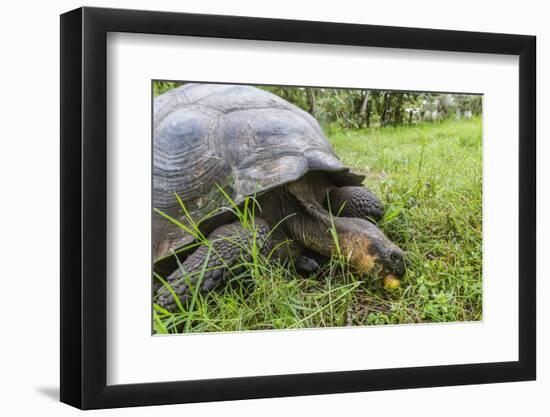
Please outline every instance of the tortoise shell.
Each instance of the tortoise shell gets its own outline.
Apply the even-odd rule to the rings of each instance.
[[[199,84],[187,84],[160,95],[154,99],[153,142],[153,207],[178,220],[185,221],[185,216],[176,197],[177,193],[195,222],[216,211],[208,220],[211,227],[223,221],[219,209],[230,204],[220,191],[220,186],[236,204],[242,203],[246,196],[257,195],[298,179],[310,171],[326,171],[337,185],[359,185],[365,177],[353,174],[341,163],[316,120],[308,113],[277,96],[261,89],[243,85]],[[164,258],[182,245],[186,237],[183,229],[154,212],[153,217],[153,247],[154,259]]]

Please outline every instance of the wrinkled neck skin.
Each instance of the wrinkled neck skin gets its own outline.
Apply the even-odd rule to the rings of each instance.
[[[329,256],[336,251],[336,243],[330,231],[334,222],[337,233],[340,228],[340,220],[333,216],[332,221],[330,215],[315,198],[309,186],[300,181],[289,184],[285,187],[285,193],[281,196],[286,200],[284,206],[288,207],[300,214],[288,219],[289,221],[285,223],[285,229],[292,239],[294,239],[306,248],[322,255]]]
[[[316,216],[316,212],[320,210],[325,211],[308,189],[307,183],[301,179],[294,183],[285,185],[269,192],[259,197],[260,212],[256,214],[269,221],[272,231],[272,244],[277,245],[286,240],[294,241],[293,245],[311,250],[322,255],[329,256],[336,248],[329,232],[330,224],[329,216]],[[285,258],[299,253],[298,249],[289,251],[279,251],[279,257]],[[297,198],[295,194],[307,192],[306,200]]]
[[[343,256],[349,257],[351,262],[363,272],[370,272],[378,268],[377,258],[389,248],[395,246],[374,224],[362,219],[332,216],[322,205],[319,201],[323,201],[324,196],[334,185],[329,182],[325,184],[316,181],[313,185],[307,176],[297,181],[286,185],[272,192],[261,204],[266,216],[271,219],[272,227],[282,220],[277,235],[285,235],[303,247],[322,255],[330,257],[337,249],[337,243]],[[336,242],[331,232],[333,226],[337,234]]]

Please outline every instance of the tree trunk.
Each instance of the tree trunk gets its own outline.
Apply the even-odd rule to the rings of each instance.
[[[394,123],[395,125],[402,124],[403,120],[402,113],[403,113],[402,108],[404,93],[398,93],[397,102],[394,113]]]
[[[316,111],[315,98],[313,90],[310,88],[306,88],[307,99],[308,105],[308,110],[311,115],[316,118],[317,116]]]
[[[369,105],[370,92],[366,90],[361,107],[361,114],[365,122],[367,128],[370,128],[370,117],[371,109]]]
[[[381,116],[380,115],[381,126],[386,126],[387,122],[388,106],[389,102],[391,99],[391,94],[388,92],[383,95],[383,108]]]

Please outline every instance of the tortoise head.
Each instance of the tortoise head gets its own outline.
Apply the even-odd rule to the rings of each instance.
[[[287,226],[291,232],[291,236],[306,247],[321,254],[330,256],[336,248],[332,233],[325,233],[329,230],[337,233],[341,253],[349,259],[350,263],[363,273],[374,273],[394,276],[400,279],[405,273],[404,252],[394,243],[373,223],[358,217],[346,217],[334,216],[328,211],[316,200],[313,190],[319,184],[310,184],[308,178],[287,184],[286,189],[294,196],[305,215],[289,219]],[[321,182],[320,187],[324,187]]]
[[[373,273],[385,276],[390,274],[400,278],[405,274],[405,270],[404,251],[391,241],[387,237],[378,227],[369,221],[358,218],[339,218],[335,225],[341,246],[345,255],[349,255],[350,263],[363,273]]]

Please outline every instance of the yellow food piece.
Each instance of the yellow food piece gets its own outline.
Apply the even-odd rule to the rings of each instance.
[[[399,279],[398,279],[392,275],[388,275],[384,278],[383,282],[384,288],[387,289],[392,290],[396,289],[400,287],[400,283]]]

